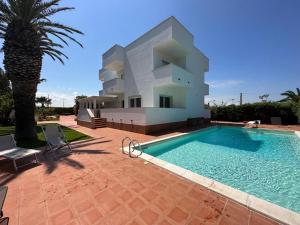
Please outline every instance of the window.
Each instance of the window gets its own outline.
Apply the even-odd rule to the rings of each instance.
[[[129,104],[130,108],[140,108],[141,106],[141,97],[129,97]]]
[[[141,98],[135,98],[136,102],[136,107],[141,107]]]
[[[131,99],[130,100],[130,106],[131,108],[135,107],[135,99],[133,98]]]
[[[159,102],[160,108],[171,108],[171,97],[169,96],[160,96]]]

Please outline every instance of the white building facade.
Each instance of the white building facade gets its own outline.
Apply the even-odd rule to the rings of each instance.
[[[209,64],[208,58],[198,49],[194,45],[193,35],[174,17],[170,17],[125,47],[119,45],[115,45],[102,55],[102,68],[99,72],[99,78],[103,83],[103,90],[99,91],[99,96],[94,96],[81,100],[78,118],[78,123],[83,125],[92,120],[93,117],[105,119],[106,125],[112,127],[143,133],[149,133],[164,129],[180,126],[184,126],[189,121],[202,121],[210,118],[210,114],[209,110],[205,108],[204,97],[209,94],[209,87],[204,81],[205,72],[208,72]]]

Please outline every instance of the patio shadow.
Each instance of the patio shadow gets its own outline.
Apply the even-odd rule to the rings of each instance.
[[[112,153],[102,150],[91,150],[77,149],[73,149],[72,154],[67,154],[69,155],[64,154],[58,155],[57,154],[49,157],[48,160],[46,157],[45,159],[42,163],[47,167],[46,172],[47,174],[51,174],[58,166],[60,163],[72,167],[76,169],[83,169],[86,167],[81,162],[74,160],[76,159],[69,158],[73,155],[82,154],[92,154],[96,155],[103,154],[110,154]]]

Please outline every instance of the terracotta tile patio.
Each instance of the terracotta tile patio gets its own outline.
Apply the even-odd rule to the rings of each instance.
[[[149,163],[145,165],[142,159],[131,159],[124,155],[119,150],[122,138],[126,136],[132,137],[142,142],[160,137],[138,134],[107,128],[103,128],[95,130],[75,126],[71,118],[67,117],[61,122],[94,137],[94,140],[73,144],[74,154],[53,161],[50,157],[39,166],[25,169],[17,174],[12,173],[11,165],[1,163],[0,182],[9,186],[8,195],[4,207],[4,215],[10,217],[10,225],[77,225],[81,224],[122,225],[167,225],[171,224],[206,225],[269,225],[277,223],[230,200],[176,175]]]

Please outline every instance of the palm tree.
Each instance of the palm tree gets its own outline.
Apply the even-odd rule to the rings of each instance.
[[[36,98],[36,103],[42,104],[41,105],[41,107],[44,108],[46,104],[48,106],[51,104],[52,100],[51,99],[44,96],[41,96]]]
[[[79,100],[88,97],[84,95],[80,95],[82,96],[76,96],[74,100],[75,101],[74,110],[76,117],[78,115],[79,107]]]
[[[283,96],[285,96],[285,98],[279,101],[282,101],[280,102],[286,101],[290,101],[296,103],[300,103],[300,89],[298,88],[297,87],[295,92],[290,90],[286,91],[280,94]]]
[[[3,47],[4,53],[4,65],[7,74],[12,83],[13,95],[16,114],[16,137],[18,140],[36,138],[34,114],[35,108],[35,101],[37,86],[40,81],[40,74],[42,66],[42,60],[44,55],[48,55],[54,60],[58,60],[63,63],[63,59],[69,58],[60,50],[66,45],[68,45],[67,40],[70,40],[82,46],[78,41],[70,36],[73,34],[83,34],[80,31],[71,27],[52,21],[50,17],[58,13],[74,9],[71,7],[59,7],[60,0],[0,0],[0,37],[4,39]]]
[[[269,96],[269,94],[264,94],[260,96],[259,95],[259,99],[263,100],[261,101],[263,102],[267,102],[267,100]]]

